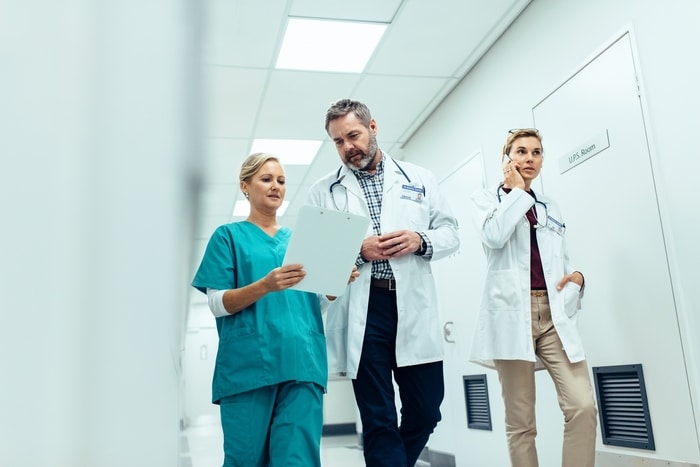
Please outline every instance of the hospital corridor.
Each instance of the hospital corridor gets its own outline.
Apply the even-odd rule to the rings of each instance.
[[[700,154],[698,147],[700,0],[179,0],[96,2],[89,0],[0,0],[0,467],[220,467],[224,462],[222,425],[263,430],[265,417],[219,416],[221,399],[233,407],[243,396],[255,410],[271,410],[277,389],[295,401],[292,421],[308,415],[283,456],[322,430],[321,457],[323,467],[363,467],[362,428],[355,396],[381,399],[382,415],[366,419],[368,434],[391,410],[391,393],[347,378],[375,364],[384,373],[399,360],[401,383],[429,389],[405,402],[421,409],[431,427],[415,422],[412,455],[421,467],[507,467],[510,463],[505,417],[516,387],[487,364],[509,360],[536,363],[531,323],[552,318],[554,359],[566,354],[577,372],[566,381],[590,379],[574,406],[585,413],[585,451],[598,467],[700,467],[700,311],[697,207]],[[558,392],[548,371],[534,371],[537,458],[542,467],[562,466],[565,424]],[[302,245],[297,252],[323,286],[304,291],[299,267],[282,264],[297,231]],[[371,111],[368,125],[354,115],[326,116],[338,102],[363,102]],[[404,238],[365,261],[361,242],[378,245],[379,234]],[[247,161],[268,154],[274,177],[255,179]],[[327,253],[346,252],[362,274],[354,285],[346,282],[354,264],[328,260]],[[307,221],[309,204],[315,217],[362,220],[354,236],[337,221]],[[512,155],[503,140],[518,138],[538,146]],[[552,288],[553,273],[543,258],[552,258],[567,287]],[[510,155],[537,160],[537,169],[519,166]],[[359,124],[358,143],[339,129]],[[394,350],[380,343],[397,328]],[[413,377],[428,367],[444,377]],[[520,208],[501,231],[502,214]],[[340,285],[337,295],[323,288],[331,281]],[[376,385],[388,389],[393,381],[386,376]],[[300,290],[286,291],[291,276]],[[251,393],[269,398],[258,406]]]

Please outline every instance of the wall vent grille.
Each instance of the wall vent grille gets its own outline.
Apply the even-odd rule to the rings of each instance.
[[[465,398],[467,415],[467,422],[468,428],[492,431],[492,427],[486,375],[481,375],[473,375],[463,376]]]
[[[593,367],[603,444],[650,450],[655,450],[655,447],[642,368],[641,364],[600,367]]]

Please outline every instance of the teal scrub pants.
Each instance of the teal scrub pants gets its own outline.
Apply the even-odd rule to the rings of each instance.
[[[224,467],[289,467],[293,466],[310,467],[320,467],[320,445],[323,421],[323,389],[316,384],[290,381],[223,398],[220,402],[221,421],[224,438]]]

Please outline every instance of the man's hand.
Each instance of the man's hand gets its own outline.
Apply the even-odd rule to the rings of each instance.
[[[410,230],[400,230],[392,232],[385,233],[380,236],[374,236],[366,238],[363,242],[361,252],[362,258],[368,261],[381,260],[399,257],[408,254],[412,254],[416,252],[421,248],[422,242],[422,238],[417,232]]]

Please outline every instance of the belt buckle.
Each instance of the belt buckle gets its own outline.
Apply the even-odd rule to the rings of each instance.
[[[395,279],[388,279],[388,289],[391,291],[395,291],[396,289],[396,283]]]

